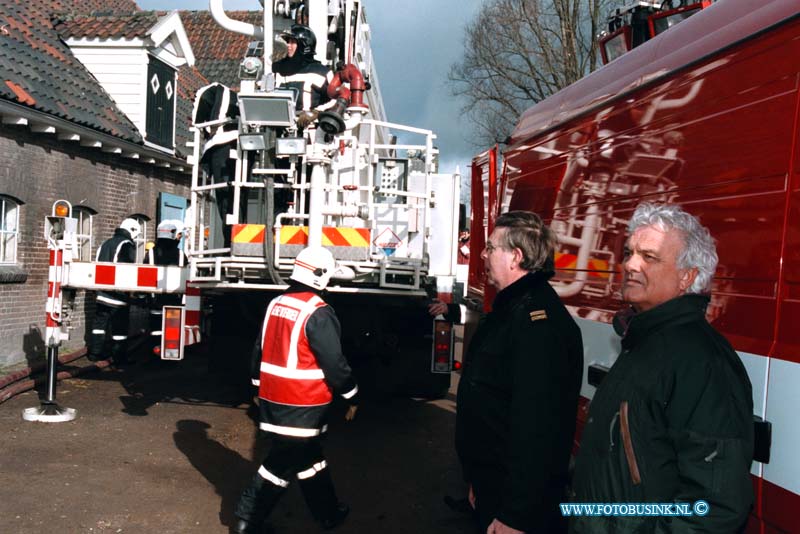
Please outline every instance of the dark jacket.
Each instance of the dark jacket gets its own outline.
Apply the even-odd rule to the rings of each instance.
[[[150,264],[168,266],[175,266],[179,265],[183,252],[179,247],[180,241],[175,239],[167,238],[157,238],[154,247],[145,253],[144,264]],[[151,308],[151,313],[156,315],[156,322],[151,323],[151,331],[156,331],[161,329],[161,322],[160,320],[162,307],[166,305],[180,305],[183,299],[182,294],[157,294],[152,297],[150,304]]]
[[[539,272],[526,275],[497,294],[491,312],[482,318],[471,340],[459,385],[456,430],[456,445],[466,480],[476,491],[478,511],[484,524],[494,516],[511,527],[528,532],[553,532],[560,518],[559,503],[563,501],[569,460],[574,434],[583,363],[581,332],[549,283],[549,274]]]
[[[329,304],[316,309],[309,317],[306,323],[305,332],[309,345],[319,367],[324,373],[325,381],[332,392],[343,396],[351,404],[359,404],[358,388],[350,367],[342,352],[340,339],[341,327],[334,310]],[[318,406],[293,406],[274,403],[262,398],[259,403],[261,423],[284,427],[305,428],[317,428],[324,432],[326,427],[329,404]],[[261,350],[262,343],[259,335],[253,355],[252,378],[253,385],[258,385],[260,374],[259,370],[262,357]],[[302,284],[293,282],[284,294],[301,293],[314,293],[320,296],[320,292]]]
[[[167,238],[157,238],[155,246],[145,254],[144,263],[150,264],[152,255],[152,264],[156,265],[175,266],[179,265],[181,256],[183,252],[179,247],[180,241],[175,239]]]
[[[276,81],[282,89],[294,89],[297,95],[296,110],[326,109],[334,104],[327,95],[327,89],[334,76],[330,69],[311,57],[302,57],[296,56],[292,58],[287,57],[273,64],[273,70],[278,76]]]
[[[136,246],[130,234],[127,230],[120,228],[116,228],[113,236],[104,242],[98,249],[96,256],[96,261],[102,262],[125,263],[136,263]],[[129,297],[126,293],[113,291],[99,291],[97,295],[97,302],[112,307],[123,307],[129,305]]]
[[[622,339],[622,352],[595,394],[583,434],[574,477],[574,501],[631,503],[707,501],[709,508],[708,515],[670,518],[642,517],[582,517],[571,520],[571,531],[575,533],[676,533],[691,532],[736,533],[746,519],[753,499],[749,470],[753,454],[752,396],[750,383],[744,366],[725,338],[713,329],[705,319],[708,296],[685,294],[631,318]]]
[[[193,111],[193,123],[197,124],[239,118],[238,100],[237,93],[216,81],[199,89],[196,94]],[[229,152],[231,148],[230,144],[238,140],[238,125],[236,121],[201,128],[202,143],[201,150],[201,161],[206,164],[212,155],[208,152],[215,147],[222,147]]]

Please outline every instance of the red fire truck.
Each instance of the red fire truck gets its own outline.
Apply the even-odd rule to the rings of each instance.
[[[328,247],[346,275],[329,283],[327,299],[341,320],[343,350],[366,384],[382,391],[436,397],[447,393],[453,364],[453,326],[449,321],[431,318],[426,309],[432,297],[451,302],[456,282],[460,175],[438,173],[436,136],[433,131],[387,122],[371,50],[371,33],[363,6],[356,0],[291,2],[279,0],[266,3],[260,27],[229,18],[221,0],[209,1],[213,19],[225,29],[249,36],[252,40],[240,66],[240,91],[220,90],[220,101],[207,103],[201,89],[195,103],[191,196],[184,218],[186,266],[122,265],[74,260],[75,219],[67,202],[57,201],[46,223],[45,236],[52,251],[51,290],[48,308],[48,344],[55,349],[69,331],[68,299],[62,299],[61,288],[183,294],[184,305],[164,307],[160,358],[181,360],[185,347],[201,340],[209,344],[213,371],[231,372],[240,383],[247,383],[250,356],[268,301],[285,288],[297,254],[309,244]],[[295,112],[298,94],[272,74],[273,53],[286,44],[278,36],[290,32],[298,21],[314,30],[316,56],[335,72],[326,92],[336,105],[321,112],[315,124],[299,127]],[[220,150],[233,175],[217,176],[208,162],[211,150]],[[222,116],[203,115],[204,107],[223,110]]]
[[[596,386],[619,354],[619,341],[609,322],[620,306],[620,265],[628,220],[639,201],[677,202],[701,219],[717,240],[720,259],[708,318],[734,345],[747,368],[753,387],[756,458],[751,467],[756,499],[747,533],[800,532],[800,457],[800,425],[796,424],[800,405],[800,181],[800,5],[796,0],[721,0],[669,5],[644,1],[614,13],[609,30],[600,40],[605,66],[524,112],[501,155],[496,148],[474,158],[472,170],[472,215],[469,296],[481,306],[492,302],[483,281],[480,254],[497,213],[522,208],[542,214],[558,233],[557,273],[552,282],[583,330],[586,365],[578,430]]]

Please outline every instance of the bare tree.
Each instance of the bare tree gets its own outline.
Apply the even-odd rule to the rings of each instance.
[[[595,37],[600,30],[611,0],[487,0],[477,16],[465,29],[465,52],[461,61],[452,65],[448,76],[453,94],[465,98],[464,112],[476,127],[472,139],[479,147],[503,142],[512,131],[521,113],[531,106],[579,79],[596,68],[598,59]]]

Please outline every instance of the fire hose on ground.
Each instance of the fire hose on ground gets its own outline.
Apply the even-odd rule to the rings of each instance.
[[[26,392],[47,383],[46,362],[38,362],[30,366],[0,378],[0,404],[22,393]],[[103,360],[86,365],[73,367],[59,371],[56,375],[57,381],[73,378],[87,373],[102,370],[113,365],[112,360]],[[58,364],[62,366],[67,365],[78,360],[86,355],[86,347],[72,352],[58,356]]]

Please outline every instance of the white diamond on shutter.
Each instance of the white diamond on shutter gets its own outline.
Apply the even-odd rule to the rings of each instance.
[[[160,83],[159,82],[158,77],[155,73],[151,78],[150,83],[153,94],[157,93],[160,87]]]
[[[172,96],[173,91],[172,86],[172,82],[168,81],[165,87],[165,91],[167,96],[167,100],[170,100]]]

